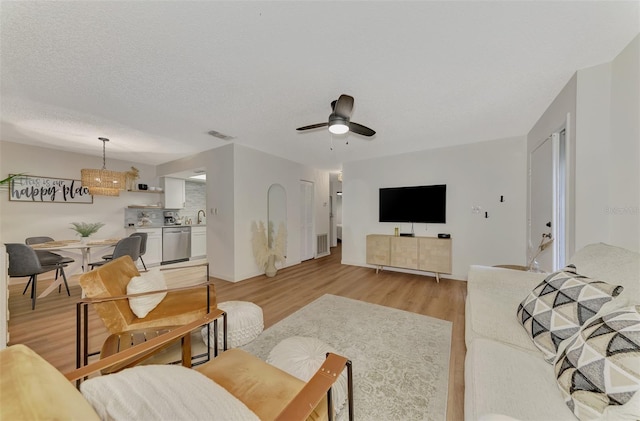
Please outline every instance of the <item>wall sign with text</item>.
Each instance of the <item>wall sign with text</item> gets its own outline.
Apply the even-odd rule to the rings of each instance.
[[[9,191],[9,201],[35,202],[58,203],[93,203],[93,197],[89,192],[87,187],[82,186],[81,180],[22,175],[11,179]]]

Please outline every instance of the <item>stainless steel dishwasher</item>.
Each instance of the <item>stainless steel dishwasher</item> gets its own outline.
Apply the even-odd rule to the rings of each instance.
[[[163,227],[162,250],[162,260],[161,264],[165,264],[188,260],[189,260],[191,253],[191,227],[176,227]]]

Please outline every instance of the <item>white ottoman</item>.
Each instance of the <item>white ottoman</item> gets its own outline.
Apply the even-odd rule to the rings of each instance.
[[[220,303],[216,306],[227,313],[227,345],[228,349],[239,347],[248,343],[255,339],[264,329],[263,313],[261,307],[251,302],[241,301],[229,301]],[[220,318],[218,325],[218,349],[223,350],[223,333],[222,318]],[[214,330],[213,323],[210,323],[210,346],[213,347],[215,343]],[[207,344],[207,328],[206,326],[201,329],[202,338]]]
[[[315,373],[321,366],[326,359],[326,353],[331,352],[335,354],[339,354],[333,347],[316,338],[308,337],[295,336],[283,340],[272,349],[266,361],[268,363],[306,382],[308,382]],[[335,413],[338,415],[337,419],[344,419],[344,413],[340,413],[347,401],[348,389],[347,370],[345,369],[332,387],[332,396]]]

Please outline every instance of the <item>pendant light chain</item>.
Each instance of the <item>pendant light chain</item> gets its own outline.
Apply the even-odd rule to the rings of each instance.
[[[103,140],[103,164],[102,169],[106,169],[106,140]]]
[[[106,170],[106,142],[110,140],[107,138],[100,137],[99,140],[101,140],[103,144],[103,164],[102,169],[105,170]]]

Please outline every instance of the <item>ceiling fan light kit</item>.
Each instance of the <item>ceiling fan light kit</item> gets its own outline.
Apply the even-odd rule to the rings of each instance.
[[[103,142],[103,165],[102,169],[81,169],[81,176],[82,186],[87,187],[91,195],[115,196],[119,196],[119,192],[125,188],[125,175],[123,172],[111,171],[106,169],[106,153],[105,146],[109,139],[101,137],[98,139]]]
[[[341,117],[335,116],[330,116],[329,121],[329,131],[334,134],[343,134],[349,132],[348,120]]]
[[[341,94],[337,101],[333,101],[331,104],[333,112],[329,115],[328,122],[314,124],[297,128],[298,131],[304,131],[324,127],[328,127],[329,131],[334,134],[344,134],[350,131],[351,132],[368,137],[373,136],[376,132],[368,127],[350,121],[352,110],[353,110],[354,98],[345,94]]]

